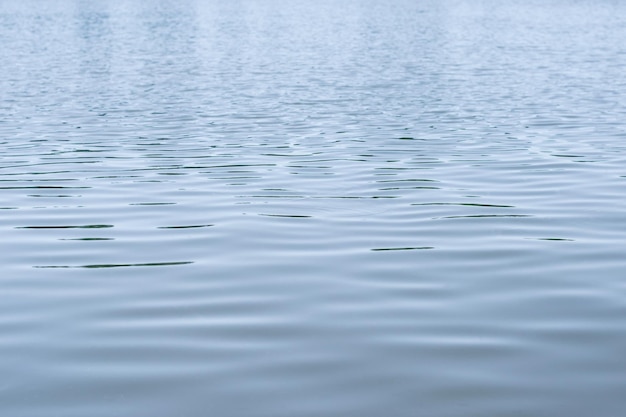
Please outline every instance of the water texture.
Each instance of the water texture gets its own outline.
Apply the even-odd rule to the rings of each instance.
[[[0,415],[15,417],[201,417],[302,417],[329,416],[522,417],[623,416],[626,405],[626,89],[626,2],[605,0],[512,0],[168,1],[9,0],[0,2]]]

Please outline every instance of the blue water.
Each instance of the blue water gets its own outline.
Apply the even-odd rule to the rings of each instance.
[[[0,7],[0,415],[14,417],[255,417],[378,416],[471,417],[619,417],[626,411],[626,76],[626,2],[603,0],[424,0],[307,0],[173,1],[5,0]]]

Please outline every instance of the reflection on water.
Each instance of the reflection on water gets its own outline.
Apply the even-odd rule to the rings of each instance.
[[[61,416],[449,416],[618,416],[623,412],[626,368],[621,357],[626,345],[624,225],[626,209],[625,128],[625,5],[609,1],[324,1],[65,1],[8,0],[0,3],[0,216],[1,242],[0,365],[6,378],[0,385],[0,414],[14,417]]]
[[[47,266],[35,266],[35,268],[104,268],[127,267],[155,266],[164,266],[183,265],[192,263],[194,262],[161,262],[159,263],[146,263],[124,264],[98,264],[90,265],[68,266],[61,265]]]

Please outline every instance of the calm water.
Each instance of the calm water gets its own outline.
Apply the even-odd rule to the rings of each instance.
[[[623,416],[626,403],[626,2],[605,0],[491,1],[334,0],[148,1],[8,0],[0,2],[0,366],[0,415],[15,417],[258,417],[387,416],[464,417]]]

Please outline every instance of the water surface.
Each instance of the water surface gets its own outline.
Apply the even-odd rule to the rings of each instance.
[[[608,0],[285,1],[79,1],[8,0],[0,3],[0,294],[0,412],[10,417],[321,416],[516,416],[620,416],[626,406],[626,255],[626,124],[626,4]]]

